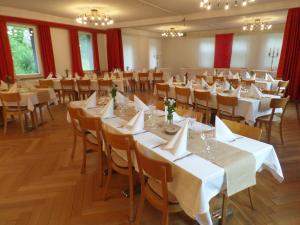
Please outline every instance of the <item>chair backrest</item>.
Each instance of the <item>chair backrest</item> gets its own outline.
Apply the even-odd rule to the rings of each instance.
[[[137,144],[135,144],[135,148],[134,149],[137,160],[139,173],[141,185],[143,190],[147,190],[146,187],[146,183],[144,177],[145,175],[148,176],[155,178],[161,184],[162,196],[159,204],[162,204],[161,200],[162,201],[167,204],[168,202],[168,189],[167,184],[168,182],[172,182],[173,178],[172,177],[172,171],[171,167],[169,163],[156,160],[150,158],[142,154],[139,150]],[[148,200],[157,201],[156,198],[152,198]],[[149,191],[152,188],[148,188]],[[156,196],[159,198],[159,196],[155,195]],[[149,194],[151,193],[146,193]]]
[[[40,81],[39,79],[39,84],[41,88],[53,88],[53,80],[49,80],[41,79]]]
[[[103,140],[102,135],[102,123],[100,118],[98,117],[88,117],[83,114],[80,114],[79,117],[79,122],[82,132],[86,135],[90,132],[94,132],[96,135],[98,144],[100,147],[101,143],[99,143]]]
[[[107,90],[112,87],[113,82],[112,81],[111,79],[108,80],[100,79],[98,81],[99,90]]]
[[[176,99],[177,102],[187,104],[189,103],[189,99],[191,91],[190,88],[179,87],[175,87],[175,91]]]
[[[123,79],[128,79],[129,80],[133,79],[133,73],[131,72],[124,72],[123,75]]]
[[[41,103],[47,103],[49,102],[51,98],[48,90],[37,90],[37,94],[38,102]]]
[[[140,81],[148,81],[149,75],[149,73],[145,72],[147,73],[138,73],[138,77]]]
[[[223,119],[223,121],[229,128],[233,133],[241,135],[252,139],[259,140],[261,139],[262,131],[260,128],[251,126],[241,123],[229,120]]]
[[[232,113],[231,111],[231,116],[235,116],[235,108],[238,104],[238,99],[237,97],[229,96],[225,96],[217,94],[217,111],[219,116],[221,111],[222,111],[221,106],[224,106],[231,107]]]
[[[194,104],[202,104],[200,103],[204,101],[205,102],[207,107],[208,107],[208,103],[210,99],[211,95],[210,91],[200,91],[194,90]]]
[[[84,116],[84,112],[82,108],[75,108],[68,106],[68,108],[67,108],[72,124],[74,130],[78,132],[82,133],[82,130],[80,126],[80,117],[83,116]]]
[[[280,97],[285,97],[286,93],[289,83],[289,81],[280,81],[278,82],[278,86],[277,93],[275,94],[282,96]]]
[[[156,105],[155,105],[157,110],[165,111],[163,110],[165,110],[165,105],[163,101],[156,101]]]
[[[0,93],[1,102],[4,107],[4,108],[9,106],[9,104],[16,104],[14,105],[18,107],[18,108],[20,107],[20,103],[21,99],[20,93],[16,92],[18,93]]]
[[[245,86],[252,86],[250,85],[255,84],[255,80],[243,80],[240,82],[244,83]]]
[[[227,79],[229,83],[230,82],[234,88],[238,87],[240,84],[240,83],[239,79],[235,78],[229,78]]]
[[[163,79],[163,73],[161,72],[157,72],[153,73],[153,80],[158,81],[164,80]]]
[[[222,76],[213,76],[213,82],[219,81],[220,82],[224,82],[225,78]]]
[[[72,78],[71,80],[63,79],[65,80],[60,80],[61,86],[63,91],[64,90],[75,90],[75,82]]]
[[[157,83],[155,84],[156,86],[157,93],[160,98],[166,98],[164,97],[168,98],[169,89],[169,85],[167,84],[161,83]]]
[[[290,96],[289,96],[285,98],[272,98],[270,104],[270,108],[272,109],[271,120],[272,122],[274,114],[276,113],[276,109],[282,109],[282,113],[278,114],[276,114],[282,118],[284,115],[287,107],[288,101],[289,103]]]
[[[91,81],[89,80],[78,80],[76,81],[79,91],[85,91],[90,90]]]

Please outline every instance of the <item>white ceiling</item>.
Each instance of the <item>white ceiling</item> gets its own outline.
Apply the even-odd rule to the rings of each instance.
[[[82,12],[91,8],[98,8],[102,10],[112,17],[116,22],[115,26],[122,27],[135,27],[141,29],[152,31],[158,31],[169,26],[178,26],[184,24],[181,22],[185,17],[187,21],[185,29],[189,31],[219,29],[232,28],[241,26],[246,20],[258,17],[262,17],[273,23],[285,23],[287,9],[290,7],[300,6],[300,0],[258,0],[246,7],[240,7],[226,11],[222,9],[217,9],[209,11],[200,9],[199,4],[200,0],[0,0],[0,6],[12,7],[46,14],[66,18],[73,19]]]

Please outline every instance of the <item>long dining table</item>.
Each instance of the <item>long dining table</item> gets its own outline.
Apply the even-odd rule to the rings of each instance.
[[[227,190],[226,176],[225,169],[215,163],[213,159],[204,158],[197,154],[193,154],[179,160],[174,160],[174,156],[168,151],[163,149],[163,145],[167,141],[163,138],[147,129],[147,123],[152,123],[155,121],[161,121],[161,117],[164,117],[164,111],[154,110],[153,117],[145,121],[145,131],[132,135],[140,148],[145,154],[156,159],[167,161],[172,165],[173,180],[168,187],[170,192],[175,195],[181,207],[187,215],[194,219],[202,225],[213,225],[209,204],[211,199],[221,193]],[[282,182],[284,178],[281,167],[274,148],[272,145],[244,137],[232,141],[216,140],[215,149],[237,149],[252,154],[255,159],[255,171],[258,172],[265,170],[269,171],[278,182]],[[118,133],[125,133],[123,126],[133,115],[127,116],[127,119],[121,116],[115,116],[105,119],[101,119],[105,128]],[[85,113],[89,116],[101,118],[102,110],[105,104],[103,102],[96,107],[89,109],[85,109],[86,103],[85,101],[70,102],[70,107],[80,107],[84,109]],[[210,128],[206,125],[195,121],[189,129],[193,132],[193,138],[200,138],[200,132]],[[128,112],[124,107],[133,107],[134,103],[128,100],[124,106],[120,109],[115,111],[115,115],[120,115],[117,113]],[[126,161],[128,156],[117,150],[114,151]],[[174,123],[180,127],[185,124],[185,119]],[[133,160],[136,171],[138,169],[135,157],[133,153]],[[156,127],[162,130],[163,124],[159,122]]]

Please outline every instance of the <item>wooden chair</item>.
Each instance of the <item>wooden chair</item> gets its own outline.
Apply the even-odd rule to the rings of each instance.
[[[83,114],[79,114],[79,121],[80,127],[82,131],[83,137],[82,135],[83,141],[83,158],[81,172],[82,174],[85,173],[86,167],[86,157],[87,153],[91,150],[97,152],[98,154],[98,163],[99,183],[101,187],[103,184],[103,175],[102,177],[103,171],[103,153],[104,155],[103,149],[102,142],[103,144],[102,127],[102,123],[99,117],[87,117]]]
[[[26,106],[22,106],[20,105],[21,97],[19,93],[0,93],[0,97],[2,105],[3,120],[4,126],[4,135],[6,135],[7,129],[8,119],[15,116],[18,117],[23,134],[25,131],[24,124],[24,120],[26,125],[29,124],[26,122],[28,122],[27,113],[30,113],[31,117],[32,125],[36,126],[34,114],[34,112],[28,110]],[[24,117],[24,119],[23,120],[23,115]]]
[[[233,87],[236,88],[240,85],[240,83],[239,79],[235,78],[230,79],[229,77],[227,80],[227,81],[232,84]]]
[[[79,100],[83,100],[89,97],[91,93],[90,86],[91,85],[91,81],[89,80],[78,80],[76,81],[78,89],[78,94]]]
[[[159,110],[164,111],[165,110],[165,106],[164,101],[156,101],[156,109]]]
[[[286,94],[287,89],[289,84],[289,81],[280,81],[278,82],[278,86],[277,90],[276,95],[280,95],[279,96],[284,98]]]
[[[162,225],[168,225],[169,219],[169,213],[174,213],[182,211],[175,196],[168,191],[168,183],[172,182],[172,170],[170,164],[166,162],[159,161],[149,158],[139,152],[137,144],[135,148],[135,153],[137,160],[138,165],[139,175],[141,186],[141,193],[138,207],[137,212],[135,224],[139,225],[141,220],[145,201],[146,200],[155,208],[162,212]]]
[[[209,102],[211,97],[211,93],[208,91],[196,91],[195,89],[194,94],[194,108],[195,110],[204,111],[205,113],[205,123],[207,123],[207,125],[210,121],[210,116],[211,110],[209,106]]]
[[[188,108],[189,106],[189,100],[191,92],[190,88],[179,87],[175,87],[175,91],[176,101],[177,106],[181,106],[185,108]]]
[[[238,104],[238,98],[236,97],[219,95],[218,93],[217,98],[217,115],[221,118],[237,121],[239,122],[243,120],[243,117],[237,116],[235,114],[235,110]],[[224,109],[228,109],[228,111],[226,110]],[[232,112],[227,112],[230,111]]]
[[[65,96],[68,95],[69,101],[75,101],[76,99],[75,82],[74,80],[67,80],[65,79],[60,81],[62,90],[62,96],[64,105],[65,103]]]
[[[77,137],[79,137],[83,138],[84,135],[79,122],[80,116],[84,115],[84,112],[82,108],[75,108],[68,106],[67,108],[70,118],[72,124],[73,132],[73,144],[72,148],[71,159],[75,158],[74,157],[75,151],[76,149]]]
[[[164,83],[156,83],[155,86],[156,84],[156,89],[158,98],[161,99],[168,98],[169,89],[169,85]]]
[[[112,88],[113,83],[111,79],[107,80],[100,79],[98,80],[98,84],[99,94],[102,95],[108,95]]]
[[[149,91],[150,89],[150,84],[149,77],[149,73],[138,73],[138,80],[140,91],[144,91],[142,90],[146,91],[146,85]]]
[[[224,82],[225,81],[225,77],[223,76],[213,76],[213,80],[214,84],[216,82]]]
[[[196,79],[201,81],[202,79],[206,81],[207,77],[208,76],[202,75],[196,75]]]
[[[125,73],[124,71],[123,75],[124,83],[125,90],[128,91],[129,89],[133,92],[135,92],[136,88],[136,82],[133,76],[133,73],[132,72],[128,73],[129,72]]]
[[[259,140],[261,139],[262,131],[260,128],[254,127],[244,124],[233,121],[223,119],[223,121],[229,128],[233,133],[241,135],[255,140]],[[227,199],[225,193],[223,193],[222,213],[221,224],[223,225],[225,224],[226,214],[226,201]],[[252,209],[254,209],[254,206],[251,192],[251,188],[250,186],[247,190],[250,203]]]
[[[38,103],[35,107],[39,109],[39,111],[41,123],[42,124],[44,123],[43,114],[43,108],[46,108],[49,114],[51,119],[54,120],[54,119],[49,106],[50,96],[49,91],[47,90],[38,90],[37,93]]]
[[[288,102],[290,97],[288,96],[287,98],[275,99],[276,98],[271,99],[270,106],[270,107],[272,110],[272,111],[271,115],[262,116],[257,118],[256,121],[256,126],[262,127],[262,123],[263,124],[266,126],[268,141],[270,144],[272,125],[275,124],[279,124],[280,133],[281,143],[284,144],[283,136],[283,132],[282,128],[283,124],[283,119],[286,109]],[[276,109],[282,109],[282,113],[276,113]]]
[[[61,102],[61,92],[60,90],[56,90],[54,89],[54,85],[53,80],[40,79],[39,82],[39,87],[42,88],[53,88],[58,97],[60,102]]]
[[[134,141],[132,135],[127,135],[115,134],[103,129],[103,135],[107,153],[108,175],[103,194],[103,199],[106,200],[109,186],[113,171],[114,171],[122,175],[128,176],[129,180],[129,221],[133,221],[134,219],[134,180],[134,171],[132,158],[132,154],[134,151]],[[125,154],[127,158],[127,161],[122,158],[116,153],[116,149],[121,152]]]
[[[240,82],[246,86],[252,86],[250,85],[255,84],[255,80],[243,80]]]
[[[163,83],[164,82],[163,77],[163,72],[154,72],[153,74],[152,89],[154,89],[155,84],[159,83]]]

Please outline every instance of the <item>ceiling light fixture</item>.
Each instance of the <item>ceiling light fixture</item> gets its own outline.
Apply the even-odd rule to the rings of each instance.
[[[256,20],[252,23],[249,23],[243,26],[243,31],[256,31],[260,30],[261,31],[270,30],[272,28],[272,24],[271,24],[264,22],[260,19],[254,19]]]
[[[95,26],[101,25],[102,26],[108,26],[113,24],[114,22],[114,20],[110,17],[103,13],[98,13],[100,12],[96,9],[91,9],[89,13],[84,13],[80,15],[76,18],[76,22],[84,25],[91,24]]]
[[[232,7],[231,6],[237,7],[240,5],[244,7],[248,5],[248,3],[255,2],[255,0],[200,0],[200,8],[208,10],[210,10],[213,8],[225,8],[223,9],[228,10]]]
[[[186,36],[186,33],[182,32],[183,31],[178,31],[174,28],[170,28],[169,30],[165,31],[161,34],[161,37],[168,38],[182,37]]]

